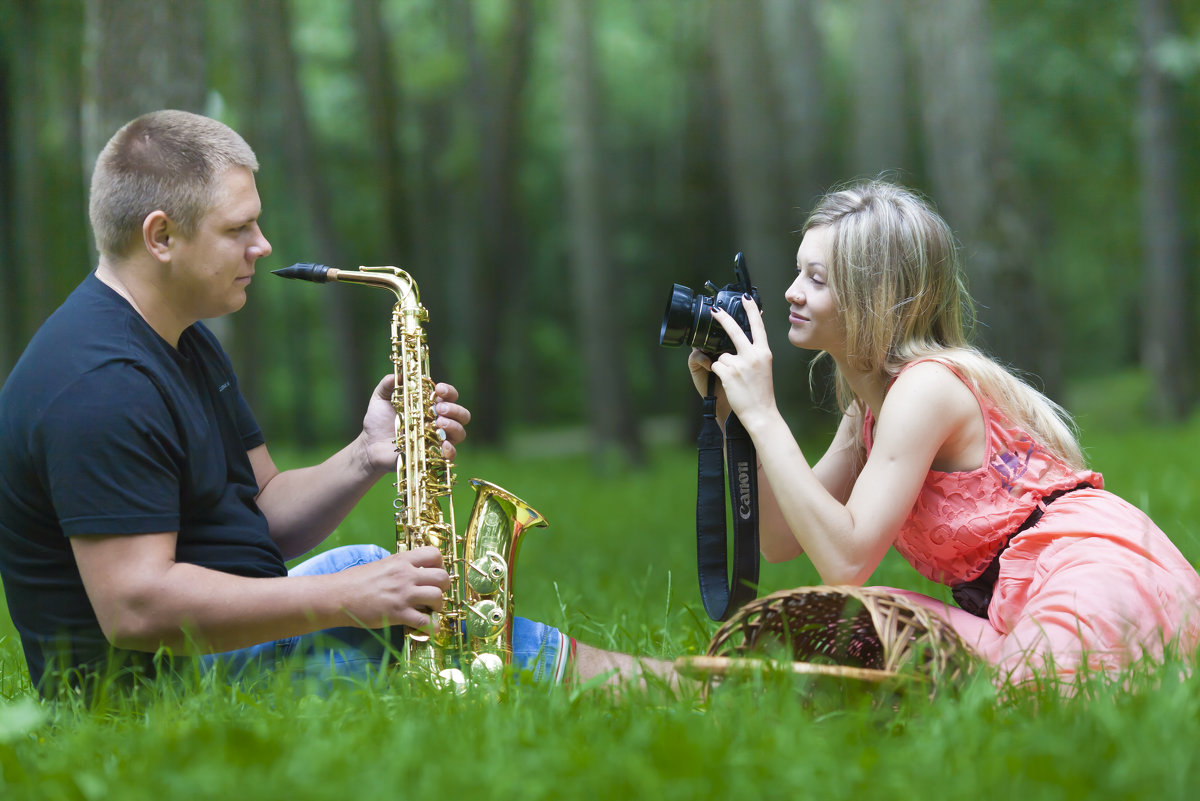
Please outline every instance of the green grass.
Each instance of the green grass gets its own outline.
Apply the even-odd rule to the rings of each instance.
[[[1194,734],[1200,721],[1200,681],[1182,678],[1182,666],[1144,667],[1120,686],[1091,681],[1073,699],[1033,689],[1002,701],[983,677],[939,697],[880,695],[855,686],[815,682],[800,687],[775,675],[722,688],[709,699],[657,689],[617,696],[592,689],[547,690],[510,681],[494,695],[451,696],[406,684],[398,674],[381,687],[349,687],[319,698],[281,676],[250,688],[189,679],[93,706],[43,703],[32,694],[10,622],[0,614],[0,799],[381,798],[822,798],[1192,798],[1200,773]],[[462,527],[471,501],[465,478],[484,477],[520,495],[550,520],[551,528],[529,531],[516,567],[519,613],[557,626],[592,644],[661,657],[701,652],[715,628],[700,606],[694,563],[694,454],[684,447],[656,447],[648,468],[597,478],[584,457],[463,453],[456,510]],[[1084,441],[1110,488],[1151,512],[1195,564],[1200,554],[1200,417],[1178,427],[1088,427]],[[391,546],[390,487],[379,486],[329,543],[369,541]],[[817,582],[810,565],[763,565],[763,591]],[[871,582],[930,590],[907,565],[891,554]]]

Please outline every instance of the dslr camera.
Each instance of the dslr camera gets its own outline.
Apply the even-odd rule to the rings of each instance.
[[[664,347],[677,347],[686,344],[698,349],[713,358],[723,353],[735,352],[735,347],[723,328],[711,318],[714,305],[728,314],[750,336],[749,322],[743,304],[744,295],[749,295],[761,309],[757,288],[751,285],[744,255],[740,251],[734,258],[735,281],[719,289],[709,280],[697,293],[682,284],[674,284],[665,310],[660,333],[660,345]]]

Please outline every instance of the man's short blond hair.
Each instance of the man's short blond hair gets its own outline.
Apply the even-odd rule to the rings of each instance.
[[[97,159],[91,182],[89,213],[99,253],[112,257],[125,256],[141,238],[142,223],[149,214],[159,209],[178,225],[183,236],[193,235],[212,204],[216,179],[232,167],[243,167],[255,172],[259,164],[253,151],[240,135],[221,122],[185,111],[163,110],[145,114],[126,124],[109,140]]]

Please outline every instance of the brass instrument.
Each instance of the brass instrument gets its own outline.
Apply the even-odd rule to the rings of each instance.
[[[391,266],[361,267],[355,272],[313,264],[298,264],[272,272],[281,276],[323,283],[334,281],[382,287],[391,290],[397,297],[391,321],[391,357],[396,381],[390,401],[396,412],[396,478],[395,521],[398,552],[429,545],[438,547],[451,580],[437,634],[430,635],[409,629],[404,642],[407,665],[461,689],[470,677],[476,680],[496,675],[511,661],[513,612],[512,591],[513,566],[524,529],[547,526],[547,520],[520,499],[494,484],[475,478],[469,480],[476,494],[465,534],[457,535],[452,500],[453,466],[440,449],[445,433],[435,426],[434,383],[429,376],[428,348],[423,324],[429,316],[420,302],[417,285],[407,271]]]

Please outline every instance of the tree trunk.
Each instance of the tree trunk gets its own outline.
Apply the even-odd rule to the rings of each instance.
[[[177,109],[203,114],[207,92],[205,43],[204,5],[186,0],[169,0],[148,4],[139,0],[85,0],[84,74],[82,108],[83,173],[90,178],[96,159],[106,143],[123,125],[142,114],[161,109]],[[210,323],[225,346],[230,347],[230,329],[225,318]]]
[[[1161,68],[1158,58],[1161,46],[1175,30],[1167,0],[1139,0],[1139,22],[1142,56],[1138,96],[1138,152],[1141,170],[1141,200],[1144,265],[1141,355],[1152,381],[1150,412],[1157,418],[1176,421],[1185,418],[1192,405],[1195,367],[1192,352],[1188,310],[1191,302],[1184,251],[1183,194],[1181,187],[1176,111],[1177,94],[1169,76]]]
[[[245,109],[239,131],[259,156],[260,168],[256,181],[267,220],[263,232],[276,248],[281,244],[279,222],[284,215],[277,213],[282,192],[271,192],[266,175],[284,173],[273,163],[274,153],[265,148],[277,135],[277,130],[269,130],[265,121],[278,118],[278,91],[264,43],[267,34],[257,0],[238,0],[229,12],[234,19],[245,20],[243,25],[227,25],[228,36],[223,42],[236,74],[244,79],[233,83],[227,98],[231,108]],[[272,280],[259,272],[245,308],[230,318],[233,330],[231,358],[238,376],[240,389],[270,442],[280,433],[289,433],[287,416],[297,414],[292,403],[311,401],[311,392],[305,392],[301,398],[288,404],[269,404],[266,382],[268,353],[275,352],[269,340],[278,329],[269,318],[269,305],[265,285]],[[286,360],[296,358],[291,354],[308,352],[307,334],[302,331],[288,335],[289,347],[284,350]],[[280,324],[290,326],[296,315],[290,314]],[[307,385],[309,380],[300,377],[296,384]],[[292,442],[301,442],[293,436]]]
[[[83,121],[84,76],[79,68],[78,57],[84,42],[84,27],[78,23],[84,7],[83,0],[68,0],[61,6],[71,16],[56,18],[55,54],[61,66],[61,88],[58,92],[57,114],[63,127],[62,143],[56,155],[62,160],[56,167],[55,206],[51,214],[55,231],[61,233],[52,246],[54,263],[68,265],[51,280],[56,302],[70,293],[95,264],[95,247],[91,237],[88,205],[91,173],[85,171],[85,160],[79,156],[85,149]]]
[[[517,288],[523,272],[525,246],[522,221],[518,213],[516,173],[523,92],[528,81],[533,27],[531,0],[516,0],[511,8],[507,32],[496,69],[490,69],[476,32],[472,6],[465,1],[453,4],[461,45],[468,61],[467,92],[478,157],[477,216],[479,253],[470,283],[474,292],[473,354],[476,401],[471,435],[483,443],[500,442],[506,413],[503,375],[506,346],[511,346],[515,338],[509,327],[520,323],[516,317],[504,314],[520,298]]]
[[[1059,394],[1062,378],[1053,322],[1044,293],[1038,288],[1035,256],[1043,251],[1034,240],[1033,228],[1020,212],[1024,208],[1014,166],[1010,163],[1002,122],[1004,118],[995,95],[990,58],[990,38],[984,0],[911,0],[914,13],[908,16],[918,55],[924,143],[934,199],[963,244],[963,256],[973,298],[977,301],[982,344],[1002,361],[1039,375],[1048,394]]]
[[[776,84],[780,76],[767,57],[766,29],[781,24],[764,15],[763,0],[713,0],[709,31],[720,99],[724,165],[730,192],[737,251],[744,251],[752,282],[758,287],[775,364],[776,389],[781,404],[814,415],[806,379],[807,364],[812,354],[787,345],[784,294],[792,279],[799,239],[791,234],[798,230],[816,185],[817,166],[804,165],[783,154],[792,148],[791,135],[807,140],[818,130],[812,123],[799,123],[799,108],[784,113],[789,125],[789,136],[782,134],[780,108],[792,108],[792,100],[782,105],[779,98],[787,89]],[[732,280],[732,252],[714,260],[711,278],[719,287]],[[800,74],[816,67],[805,60],[789,68],[788,86],[801,82]],[[809,140],[798,145],[811,159],[820,146]],[[816,103],[821,93],[810,89],[806,94]],[[820,111],[809,108],[806,113],[820,117]],[[792,176],[793,171],[803,172],[803,177]]]
[[[37,3],[30,0],[19,0],[14,8],[15,15],[10,65],[13,79],[13,133],[14,147],[12,151],[13,196],[13,241],[14,299],[17,305],[14,318],[18,352],[49,313],[53,305],[49,290],[47,262],[47,232],[41,224],[46,203],[45,186],[40,173],[41,159],[38,147],[38,135],[44,100],[38,73],[37,29],[43,23]]]
[[[732,193],[735,230],[740,241],[737,249],[745,252],[752,278],[761,284],[777,272],[772,266],[794,262],[795,245],[787,240],[787,217],[781,182],[780,141],[776,94],[773,90],[771,65],[766,60],[762,0],[716,0],[713,6],[711,35],[721,101],[727,172]],[[786,274],[770,282],[778,285],[772,297],[782,296]],[[732,265],[732,253],[726,264]]]
[[[45,294],[36,286],[43,271],[42,236],[37,224],[41,185],[36,176],[38,99],[35,80],[37,66],[33,35],[36,24],[36,4],[30,0],[17,0],[7,12],[12,23],[4,29],[0,89],[3,93],[3,119],[0,123],[0,156],[3,160],[0,166],[0,219],[3,250],[0,254],[0,279],[4,288],[0,302],[0,333],[4,337],[0,348],[0,380],[6,377],[32,332],[39,308],[39,294]]]
[[[305,212],[315,251],[307,260],[354,270],[359,265],[346,262],[345,252],[333,224],[330,192],[320,166],[322,162],[312,132],[298,76],[299,65],[291,39],[291,16],[287,0],[263,0],[257,5],[264,21],[262,46],[270,55],[268,63],[274,67],[282,113],[282,126],[277,138],[282,144],[292,194]],[[372,350],[363,344],[386,329],[382,296],[374,303],[363,295],[369,291],[358,287],[334,286],[317,289],[326,315],[329,336],[347,346],[337,349],[331,367],[336,376],[337,396],[342,413],[336,416],[336,437],[349,438],[358,431],[361,412],[365,408],[369,393],[385,370],[367,370],[364,357]],[[302,444],[312,443],[311,417],[297,419],[296,434]],[[311,393],[311,383],[298,383],[292,395],[298,399]],[[297,374],[297,380],[307,372],[302,369]],[[309,358],[302,352],[298,358]]]
[[[204,109],[206,90],[203,4],[182,0],[161,0],[152,4],[139,0],[86,0],[84,119],[85,173],[90,175],[95,159],[106,142],[125,123],[144,113],[163,108],[173,108],[200,113]]]
[[[909,99],[907,95],[902,29],[902,7],[893,0],[860,0],[856,17],[858,46],[854,60],[853,111],[853,151],[851,155],[854,174],[865,177],[909,167],[906,103]]]
[[[672,243],[666,265],[652,264],[645,280],[655,281],[652,313],[662,315],[673,283],[680,283],[698,290],[708,279],[723,284],[732,278],[732,242],[737,241],[728,172],[714,155],[722,151],[721,109],[711,48],[703,40],[685,56],[684,122],[678,143],[668,143],[679,151],[680,167],[676,200],[669,211],[662,211],[664,221],[657,239]],[[683,428],[689,445],[694,444],[694,434],[701,421],[701,403],[686,372],[687,349],[655,348],[650,369],[663,378],[657,380],[662,408],[689,414],[689,424]],[[652,254],[658,262],[665,258],[660,250]]]
[[[79,55],[83,39],[82,0],[57,0],[39,3],[22,0],[5,7],[0,18],[0,154],[0,296],[0,381],[4,377],[30,336],[89,269],[85,179],[82,174],[80,117],[82,84]]]
[[[760,288],[768,334],[773,350],[776,377],[776,391],[782,403],[796,410],[798,426],[806,427],[818,421],[808,380],[793,378],[805,376],[813,353],[792,348],[786,341],[787,323],[783,294],[794,275],[788,265],[794,265],[799,239],[795,234],[822,191],[840,177],[826,128],[830,116],[826,100],[823,37],[816,24],[817,0],[761,0],[763,32],[748,31],[740,47],[757,49],[760,36],[769,59],[763,63],[751,56],[727,54],[727,58],[745,59],[738,81],[751,83],[741,89],[728,89],[739,94],[756,85],[763,87],[761,122],[741,110],[735,118],[726,110],[729,138],[746,138],[747,132],[736,130],[745,125],[762,125],[762,137],[758,142],[734,146],[750,151],[739,158],[753,158],[755,188],[748,179],[739,187],[740,168],[731,180],[740,206],[760,216],[761,222],[743,224],[769,226],[762,234],[770,244],[769,261],[760,256],[751,266],[751,275]],[[770,124],[778,125],[772,141]],[[779,109],[776,116],[769,113],[772,107]],[[748,72],[756,66],[760,73]],[[726,48],[738,46],[731,41]]]
[[[824,124],[829,118],[825,97],[823,38],[815,23],[815,0],[765,0],[763,22],[771,75],[775,76],[779,100],[781,140],[787,144],[779,150],[783,164],[786,207],[806,214],[825,185],[836,177],[831,167],[831,150]]]
[[[601,130],[599,88],[593,36],[593,10],[590,0],[565,0],[559,7],[565,147],[565,165],[571,270],[587,393],[586,406],[593,442],[593,458],[598,469],[608,469],[615,454],[637,464],[643,462],[644,455],[624,365],[624,331],[621,302],[612,296],[610,288],[624,285],[610,246],[599,134]]]
[[[17,260],[13,242],[15,231],[12,215],[15,204],[12,157],[13,151],[12,120],[13,106],[10,96],[9,65],[7,55],[13,48],[8,35],[1,35],[0,49],[5,55],[0,58],[0,285],[4,290],[0,295],[0,386],[4,382],[22,347],[22,340],[18,327],[18,316],[20,311]]]
[[[399,89],[395,78],[390,44],[378,0],[354,0],[352,7],[358,62],[363,87],[373,168],[373,177],[379,188],[382,228],[380,245],[383,257],[374,261],[379,264],[405,265],[412,254],[404,191],[403,170],[396,123],[399,112]]]

